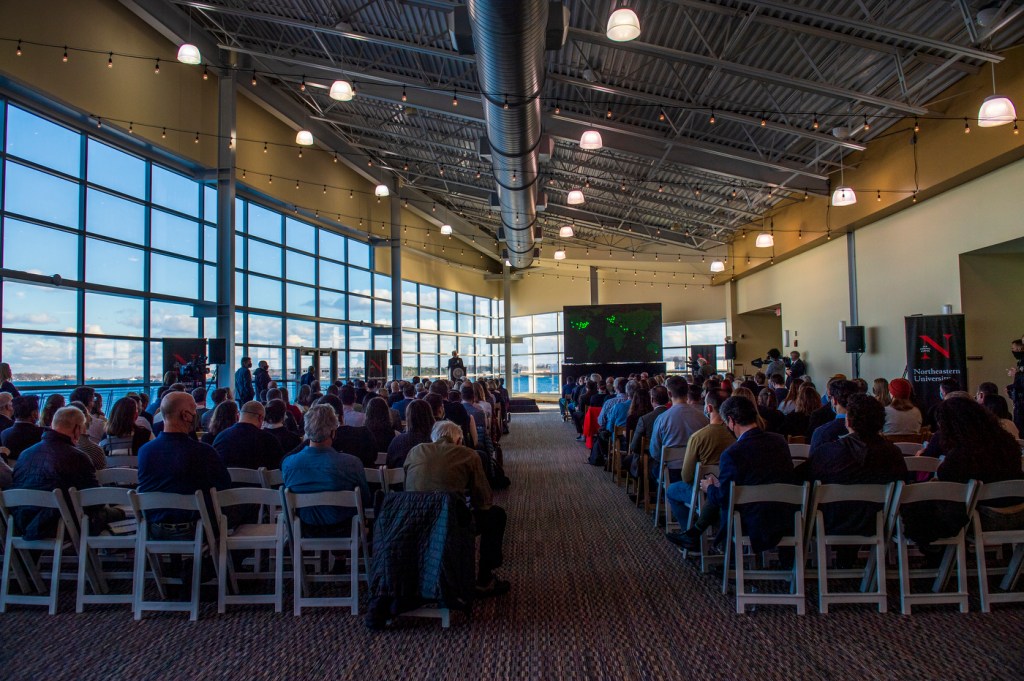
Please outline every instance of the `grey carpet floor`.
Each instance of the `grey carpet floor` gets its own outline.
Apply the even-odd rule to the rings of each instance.
[[[260,606],[234,608],[219,617],[214,604],[204,604],[198,623],[188,623],[186,614],[150,614],[141,622],[134,622],[127,606],[94,606],[82,615],[74,615],[73,584],[65,583],[60,613],[50,618],[44,610],[19,606],[0,616],[0,677],[8,679],[194,678],[215,679],[687,679],[1024,679],[1024,605],[997,606],[994,612],[962,614],[949,607],[922,608],[909,617],[900,615],[894,599],[887,615],[862,606],[838,606],[828,615],[819,615],[811,602],[806,617],[797,617],[792,608],[764,607],[745,615],[735,615],[733,598],[721,595],[717,578],[699,573],[601,471],[587,465],[572,428],[548,408],[538,414],[515,414],[512,433],[503,440],[507,471],[514,485],[496,498],[510,514],[503,576],[513,581],[512,594],[477,604],[471,621],[457,614],[450,630],[442,630],[437,620],[401,619],[394,630],[371,634],[346,610],[313,610],[293,618],[287,597],[284,615]]]

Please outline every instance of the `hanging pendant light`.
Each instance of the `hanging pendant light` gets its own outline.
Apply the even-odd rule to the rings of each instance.
[[[376,185],[374,192],[375,196],[379,198],[388,197],[390,193],[389,189],[386,184],[381,183],[381,184]]]
[[[303,146],[310,146],[314,144],[314,139],[312,133],[309,131],[304,129],[297,132],[295,140],[296,144]]]
[[[580,148],[583,150],[600,150],[603,146],[603,141],[599,132],[595,130],[587,130],[582,135],[580,141]]]
[[[351,101],[354,96],[354,90],[351,83],[345,80],[338,80],[333,82],[329,92],[330,99],[331,98],[338,101]]]
[[[177,60],[181,63],[192,65],[198,65],[202,62],[201,54],[198,47],[190,43],[183,43],[179,48],[177,55]]]
[[[832,206],[839,207],[856,204],[857,200],[854,190],[850,187],[845,185],[844,168],[842,161],[842,155],[840,151],[841,177],[840,186],[835,189],[832,195],[831,200]]]
[[[633,40],[639,37],[641,30],[639,21],[637,15],[633,10],[626,8],[621,8],[614,11],[609,17],[606,29],[606,35],[608,39],[618,42],[624,42]]]
[[[570,238],[574,237],[574,231],[572,225],[563,225],[559,230],[559,238]]]
[[[714,273],[719,273],[725,271],[725,266],[723,261],[717,259],[713,260],[710,266],[710,271]]]
[[[757,237],[755,241],[755,246],[759,248],[768,248],[774,246],[774,239],[773,235],[767,232],[761,232]]]
[[[582,191],[578,189],[575,189],[570,191],[567,197],[567,205],[580,205],[584,203],[585,199],[584,195]]]
[[[994,127],[1014,122],[1016,118],[1015,108],[1009,98],[996,94],[994,63],[992,63],[992,78],[993,94],[985,99],[979,110],[978,117],[978,127]]]
[[[566,257],[566,253],[564,249],[559,249],[554,252],[554,256],[553,256],[555,260],[564,260]]]
[[[453,227],[449,224],[442,224],[440,228],[440,233],[443,235],[451,235],[453,232]]]

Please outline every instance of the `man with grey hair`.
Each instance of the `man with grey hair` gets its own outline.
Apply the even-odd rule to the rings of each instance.
[[[265,417],[265,407],[257,401],[249,401],[242,406],[238,422],[217,434],[213,445],[224,465],[230,468],[234,467],[256,469],[263,467],[270,469],[280,468],[284,452],[278,439],[263,429]]]
[[[12,487],[20,489],[30,489],[48,492],[59,489],[66,493],[72,487],[83,489],[98,486],[94,465],[85,454],[74,445],[86,428],[86,416],[76,407],[63,407],[56,412],[50,428],[45,430],[40,442],[24,450],[18,458],[14,469]],[[21,507],[14,510],[15,525],[23,530],[25,539],[32,540],[54,537],[60,517],[58,510],[33,507]]]
[[[405,490],[412,492],[445,491],[468,497],[475,516],[477,530],[480,534],[480,551],[478,565],[477,595],[481,597],[501,595],[508,592],[510,586],[508,582],[496,578],[492,572],[503,564],[502,545],[507,519],[504,509],[492,504],[492,490],[487,480],[479,453],[463,445],[462,427],[450,421],[439,421],[434,424],[431,434],[432,442],[418,445],[410,451],[403,466],[406,474]]]
[[[364,508],[370,504],[369,489],[362,461],[353,455],[336,451],[332,446],[335,433],[339,427],[338,415],[330,404],[318,404],[310,408],[304,416],[304,430],[308,443],[305,448],[285,458],[281,467],[284,486],[296,494],[330,491],[342,491],[359,490]],[[349,536],[351,527],[351,519],[355,514],[355,509],[326,506],[299,509],[298,513],[305,535],[324,537]]]
[[[13,415],[13,394],[6,392],[0,392],[0,432],[10,427],[14,424]]]

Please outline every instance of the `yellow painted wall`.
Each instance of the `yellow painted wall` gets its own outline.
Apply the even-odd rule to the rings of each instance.
[[[966,318],[968,356],[981,356],[981,360],[968,360],[968,379],[972,388],[985,381],[993,381],[1001,389],[1011,382],[1005,371],[1016,362],[1009,353],[1010,340],[1024,335],[1024,322],[1012,301],[1024,300],[1024,252],[1013,254],[987,255],[969,255],[960,257],[960,274],[963,310]]]
[[[800,351],[808,366],[808,372],[820,387],[828,376],[839,372],[850,373],[850,361],[838,339],[838,321],[849,319],[849,300],[847,290],[847,259],[845,238],[838,238],[807,252],[736,281],[736,313],[740,314],[779,304],[782,308],[781,327],[791,331],[791,341],[799,341],[799,347],[779,347],[785,354],[794,349]],[[768,346],[753,348],[754,353],[762,357]],[[736,320],[734,315],[733,320],[735,336]],[[750,358],[740,355],[745,362]]]

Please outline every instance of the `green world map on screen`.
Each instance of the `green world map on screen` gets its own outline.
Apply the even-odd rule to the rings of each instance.
[[[576,306],[564,308],[566,362],[585,363],[624,361],[657,361],[661,354],[661,313],[660,304],[648,305]]]

